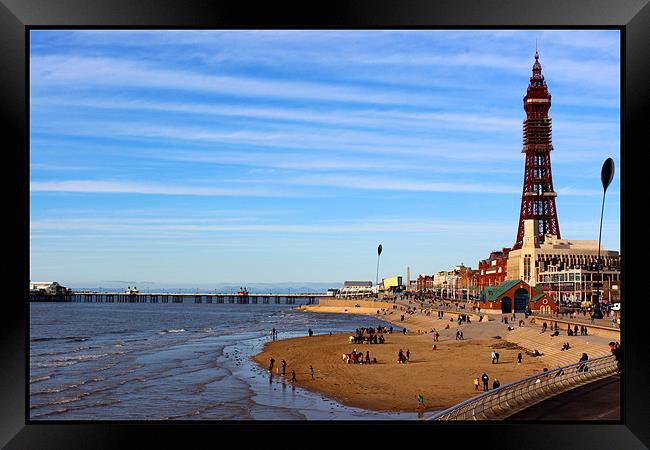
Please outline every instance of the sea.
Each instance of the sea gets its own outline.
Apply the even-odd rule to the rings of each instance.
[[[29,356],[29,418],[35,421],[82,420],[94,421],[155,420],[407,420],[419,419],[417,413],[380,412],[345,406],[331,399],[295,386],[250,360],[271,338],[271,330],[276,327],[279,339],[306,336],[310,327],[316,335],[351,331],[359,327],[390,326],[386,322],[368,316],[306,312],[293,309],[295,305],[273,304],[197,304],[188,300],[182,303],[30,303]]]

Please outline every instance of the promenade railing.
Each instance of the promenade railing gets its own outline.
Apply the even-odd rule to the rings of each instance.
[[[599,380],[615,374],[619,372],[619,364],[613,355],[593,359],[573,364],[537,374],[486,392],[432,416],[429,420],[457,420],[462,421],[485,420],[502,420],[518,412],[554,396],[591,382]]]

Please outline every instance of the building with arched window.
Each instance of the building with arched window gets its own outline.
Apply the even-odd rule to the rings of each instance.
[[[497,313],[501,314],[522,313],[529,311],[534,311],[549,314],[557,312],[557,303],[538,287],[532,287],[528,284],[520,280],[507,280],[497,286],[490,286],[485,288],[482,292],[479,300],[474,302],[474,306],[479,308],[487,313]]]

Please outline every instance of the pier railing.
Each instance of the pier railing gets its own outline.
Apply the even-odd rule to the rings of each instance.
[[[619,367],[616,359],[613,355],[593,359],[573,364],[537,374],[486,392],[432,416],[430,420],[457,420],[462,421],[485,420],[502,420],[518,412],[556,395],[570,390],[588,383],[602,379],[619,372]]]

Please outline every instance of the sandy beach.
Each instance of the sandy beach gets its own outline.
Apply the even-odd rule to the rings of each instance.
[[[262,352],[252,358],[262,366],[268,369],[270,358],[275,358],[274,376],[283,358],[287,361],[286,379],[290,380],[292,368],[296,373],[297,385],[333,398],[346,405],[385,411],[416,411],[418,394],[424,395],[426,411],[442,410],[482,392],[475,390],[473,380],[486,372],[490,378],[490,388],[495,377],[504,385],[542,371],[545,366],[543,359],[530,357],[526,349],[497,336],[481,323],[464,324],[459,327],[464,332],[465,340],[455,340],[458,322],[450,322],[448,315],[443,320],[430,316],[409,316],[403,323],[399,321],[401,313],[383,316],[376,315],[377,308],[347,308],[308,306],[299,308],[307,314],[320,312],[374,315],[399,326],[404,326],[410,331],[405,335],[397,331],[385,335],[385,344],[349,344],[349,334],[318,335],[268,342]],[[345,364],[341,354],[351,352],[354,348],[378,360],[376,364]],[[400,349],[410,352],[410,361],[405,364],[397,364],[397,356]],[[434,327],[440,334],[437,350],[432,350],[433,336],[429,331]],[[491,364],[492,350],[500,353],[499,364]],[[520,351],[524,356],[522,365],[517,365],[517,355]],[[309,371],[310,364],[314,367],[314,378],[312,381]],[[365,326],[362,315],[359,319],[359,327]]]

